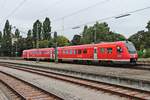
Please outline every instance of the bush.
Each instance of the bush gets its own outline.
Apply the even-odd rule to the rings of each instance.
[[[144,50],[141,50],[136,53],[138,53],[138,57],[141,58],[142,58],[144,54],[143,51]]]
[[[148,49],[146,49],[146,51],[144,55],[145,59],[146,58],[150,57],[150,48]]]

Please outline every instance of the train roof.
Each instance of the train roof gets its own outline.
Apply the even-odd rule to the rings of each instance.
[[[72,47],[70,48],[83,47],[90,47],[95,46],[102,45],[106,44],[104,45],[109,44],[116,44],[125,43],[125,41],[118,41],[116,42],[102,42],[95,44],[87,44],[79,45],[69,46],[59,47],[62,48],[69,48]]]
[[[117,41],[115,42],[102,42],[95,44],[88,44],[78,45],[70,46],[58,47],[58,49],[62,49],[65,48],[63,49],[68,48],[73,48],[86,47],[91,47],[103,45],[112,44],[122,44],[123,42],[123,44],[127,41]],[[45,50],[52,49],[54,48],[38,48],[41,50]],[[25,51],[29,51],[38,50],[35,48],[33,49],[23,50]]]

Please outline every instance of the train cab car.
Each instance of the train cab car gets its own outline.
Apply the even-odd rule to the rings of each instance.
[[[134,46],[131,42],[127,41],[119,41],[117,42],[113,42],[103,43],[97,44],[97,55],[98,59],[101,63],[101,61],[106,61],[116,63],[133,63],[135,64],[137,60],[138,57],[137,54],[136,50]]]

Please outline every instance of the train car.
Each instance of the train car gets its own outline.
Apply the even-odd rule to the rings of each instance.
[[[22,58],[26,59],[30,59],[33,60],[31,59],[35,60],[33,59],[46,60],[54,60],[54,55],[55,57],[54,52],[54,48],[42,48],[40,49],[34,49],[24,50],[22,56]]]
[[[118,63],[131,63],[135,64],[138,58],[138,56],[136,50],[134,46],[131,42],[127,41],[120,41],[116,42],[104,42],[96,44],[90,44],[82,45],[72,46],[58,47],[57,49],[58,55],[58,60],[61,61],[71,61],[75,62],[92,63],[94,62],[99,63],[107,62]],[[50,59],[54,60],[55,58],[55,49],[53,48],[45,48],[41,49],[36,49],[24,50],[23,53],[22,57],[26,59],[32,59],[30,58],[39,59]]]

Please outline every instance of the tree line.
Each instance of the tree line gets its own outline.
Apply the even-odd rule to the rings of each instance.
[[[97,23],[92,26],[87,27],[89,26],[84,26],[83,32],[79,35],[74,35],[74,36],[71,42],[72,44],[72,45],[87,44],[93,43],[108,42],[119,41],[126,40],[126,38],[122,35],[115,32],[110,31],[110,28],[106,22],[102,23],[95,22]]]
[[[55,39],[58,43],[58,46],[62,46],[69,45],[69,40],[64,36],[58,35],[57,37],[57,33],[52,33],[51,30],[51,22],[49,18],[47,16],[43,22],[39,21],[41,20],[36,20],[33,24],[33,25],[32,29],[29,29],[27,33],[27,37],[23,37],[20,33],[22,32],[20,30],[15,28],[15,32],[13,34],[12,29],[14,28],[7,19],[4,27],[3,31],[4,32],[0,31],[0,56],[21,56],[23,50],[28,49],[36,48],[37,46],[37,44],[39,44],[38,47],[40,48],[44,48],[53,47],[54,45],[54,41]],[[54,35],[53,37],[51,36],[52,34]]]

